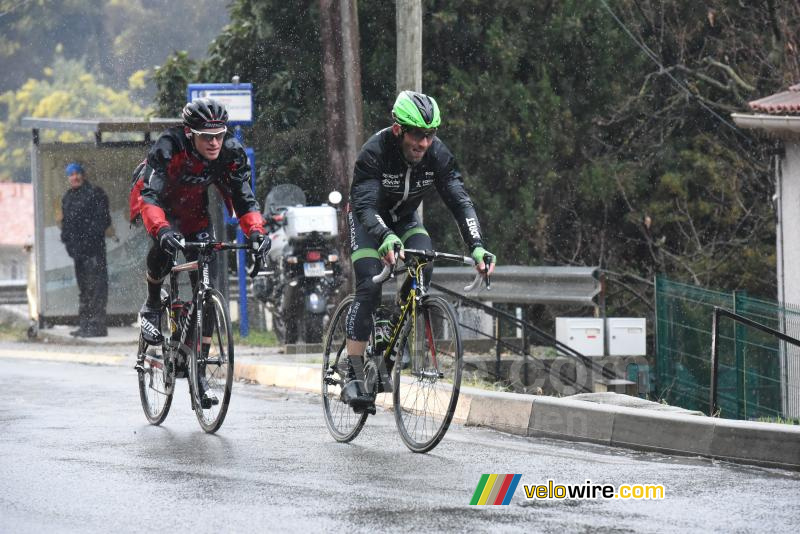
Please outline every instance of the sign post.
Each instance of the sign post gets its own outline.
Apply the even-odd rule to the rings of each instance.
[[[208,83],[188,84],[187,89],[187,103],[199,98],[212,98],[224,104],[229,116],[228,125],[234,127],[234,136],[244,145],[242,126],[251,126],[253,122],[252,83],[239,83],[239,76],[234,76],[231,83]],[[246,338],[249,334],[249,321],[247,309],[246,275],[245,268],[246,257],[244,249],[237,252],[238,265],[239,309],[240,335]],[[237,240],[240,244],[245,242],[245,238],[235,216],[225,217],[226,224],[237,224]],[[250,163],[251,169],[255,169],[254,153],[252,149],[245,148]],[[251,173],[251,187],[255,195],[255,178]]]

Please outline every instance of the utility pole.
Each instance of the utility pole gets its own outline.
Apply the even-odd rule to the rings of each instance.
[[[422,11],[421,0],[396,0],[396,39],[397,43],[396,78],[397,93],[404,90],[422,91]]]
[[[396,0],[396,39],[397,43],[396,58],[396,82],[397,94],[404,90],[410,90],[422,93],[422,11],[421,0]],[[423,220],[423,203],[419,204],[417,211],[421,221]]]
[[[325,116],[324,122],[327,145],[327,166],[328,177],[325,183],[331,188],[340,191],[344,198],[348,197],[354,162],[363,141],[362,103],[360,69],[359,36],[356,0],[320,0],[321,23],[320,34],[322,49],[322,69],[324,84]],[[338,219],[340,252],[342,257],[349,257],[349,229],[344,212],[340,210]],[[351,281],[349,261],[341,261],[346,284]],[[346,289],[342,293],[346,295],[350,291]]]
[[[352,167],[363,140],[362,109],[358,24],[356,8],[356,0],[320,0],[321,16],[321,29],[320,36],[322,47],[326,118],[325,122],[330,185],[345,194],[349,191]]]

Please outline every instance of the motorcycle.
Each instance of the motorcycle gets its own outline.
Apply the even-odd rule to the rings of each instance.
[[[297,343],[300,339],[307,343],[319,343],[332,313],[342,276],[340,257],[336,245],[338,231],[336,205],[341,202],[341,194],[335,190],[327,197],[331,205],[307,206],[305,194],[298,186],[291,184],[281,184],[273,188],[266,197],[263,215],[268,224],[272,245],[263,274],[254,280],[254,295],[264,302],[272,315],[273,328],[280,342],[287,344]]]

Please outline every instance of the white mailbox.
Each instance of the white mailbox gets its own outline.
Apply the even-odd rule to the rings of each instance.
[[[586,356],[604,356],[604,336],[603,319],[599,318],[582,318],[556,317],[556,339],[560,342]]]
[[[614,356],[629,356],[646,355],[646,318],[607,318],[607,330],[609,338],[609,355]]]

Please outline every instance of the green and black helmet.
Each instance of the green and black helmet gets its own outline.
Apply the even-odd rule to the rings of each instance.
[[[392,113],[394,120],[400,125],[404,127],[427,129],[434,129],[439,127],[441,123],[441,118],[439,108],[435,100],[424,94],[406,90],[401,92],[398,96],[393,106]]]

